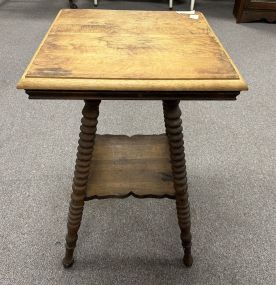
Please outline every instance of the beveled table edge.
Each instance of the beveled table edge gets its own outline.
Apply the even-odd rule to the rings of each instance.
[[[21,79],[17,87],[18,89],[33,90],[67,90],[90,91],[157,91],[199,91],[244,91],[249,89],[243,79],[235,80],[162,80],[136,80],[126,79],[128,80],[120,79],[69,79],[39,78],[27,78]]]

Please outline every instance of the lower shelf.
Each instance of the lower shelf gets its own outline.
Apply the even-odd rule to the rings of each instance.
[[[86,200],[94,199],[115,198],[124,198],[132,195],[138,198],[175,198],[170,160],[169,159],[169,150],[168,141],[166,135],[137,135],[130,137],[122,135],[96,135],[95,144],[91,165],[87,189]]]

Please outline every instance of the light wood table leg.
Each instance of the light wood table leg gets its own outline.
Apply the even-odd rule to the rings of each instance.
[[[191,229],[190,212],[188,198],[188,190],[186,170],[183,135],[182,130],[181,111],[179,107],[179,100],[164,100],[163,103],[164,116],[166,129],[166,133],[168,137],[170,148],[170,154],[172,167],[172,171],[174,183],[174,187],[176,192],[176,204],[178,220],[181,232],[181,237],[182,243],[184,250],[184,254],[183,263],[188,267],[192,265],[193,261],[191,253],[191,236],[190,227]]]
[[[69,267],[74,263],[73,255],[77,240],[78,236],[78,232],[81,222],[84,204],[84,199],[86,195],[86,190],[88,179],[89,174],[90,164],[92,157],[97,125],[97,120],[99,113],[99,107],[100,101],[99,100],[95,101],[85,101],[85,105],[82,111],[83,116],[81,122],[79,141],[78,149],[73,182],[71,200],[69,209],[68,220],[67,228],[68,230],[66,238],[66,251],[65,256],[63,260],[63,264],[65,268]]]

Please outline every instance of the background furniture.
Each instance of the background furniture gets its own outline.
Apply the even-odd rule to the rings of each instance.
[[[260,20],[267,20],[268,22],[272,22],[276,21],[276,0],[236,0],[235,3],[234,10],[233,12],[236,18],[237,23],[248,22]]]

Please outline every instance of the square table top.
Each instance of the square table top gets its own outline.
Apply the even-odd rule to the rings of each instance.
[[[178,91],[185,92],[198,91],[238,91],[247,90],[247,86],[235,65],[210,27],[202,13],[197,11],[198,19],[193,19],[189,15],[176,12],[147,11],[97,10],[66,9],[60,11],[43,40],[17,86],[19,89],[34,90],[39,90],[120,91]]]

